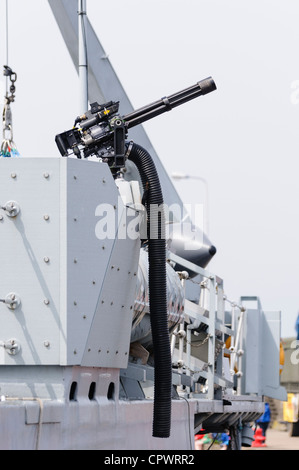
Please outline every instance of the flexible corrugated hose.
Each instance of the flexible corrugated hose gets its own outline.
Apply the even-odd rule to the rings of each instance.
[[[128,148],[127,154],[129,159],[135,164],[139,172],[146,196],[144,203],[147,211],[148,221],[147,229],[148,233],[149,282],[149,294],[150,316],[154,355],[154,400],[153,423],[153,437],[166,438],[170,436],[171,420],[171,404],[172,370],[170,344],[167,315],[167,292],[166,259],[165,220],[163,206],[163,196],[158,174],[151,156],[145,149],[137,144],[131,143]]]

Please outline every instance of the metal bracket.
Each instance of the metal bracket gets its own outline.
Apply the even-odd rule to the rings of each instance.
[[[5,342],[1,342],[3,343],[1,344],[7,352],[7,353],[11,355],[15,355],[19,353],[21,349],[21,347],[18,341],[14,338],[12,338]]]

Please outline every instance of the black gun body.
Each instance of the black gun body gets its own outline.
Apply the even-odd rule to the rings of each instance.
[[[127,131],[131,128],[198,97],[216,90],[216,86],[212,78],[208,77],[192,86],[176,93],[145,106],[122,117],[117,114],[118,108],[118,102],[110,102],[103,105],[94,102],[91,106],[91,111],[87,112],[88,117],[80,118],[76,118],[76,123],[80,126],[55,136],[55,141],[62,156],[67,156],[69,150],[73,151],[78,158],[82,158],[78,146],[84,146],[83,152],[85,157],[95,154],[101,157],[103,153],[102,149],[113,144],[120,139],[115,140],[114,136],[116,129],[115,123],[117,118],[122,122],[124,129],[124,136],[127,137]]]

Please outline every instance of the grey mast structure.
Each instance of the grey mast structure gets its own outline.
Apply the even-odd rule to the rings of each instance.
[[[205,234],[184,232],[185,214],[175,220],[160,208],[175,203],[183,210],[183,205],[141,125],[144,121],[196,97],[213,92],[216,87],[212,78],[204,79],[193,86],[134,111],[87,18],[85,2],[48,0],[75,64],[86,70],[86,57],[78,62],[78,38],[82,24],[88,40],[88,94],[90,109],[81,110],[73,128],[56,136],[56,142],[61,155],[56,158],[0,158],[0,229],[2,233],[0,256],[2,260],[0,302],[1,333],[0,342],[0,449],[15,449],[194,450],[194,434],[229,431],[233,450],[251,445],[253,437],[251,423],[263,413],[265,396],[285,400],[287,396],[279,381],[280,312],[264,312],[258,297],[240,297],[239,302],[232,302],[225,297],[223,279],[206,269],[215,249]]]

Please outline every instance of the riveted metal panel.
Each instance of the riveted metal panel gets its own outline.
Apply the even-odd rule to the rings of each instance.
[[[82,357],[93,319],[113,246],[115,241],[115,229],[112,228],[107,237],[102,239],[97,233],[96,228],[100,218],[98,214],[103,214],[105,208],[109,213],[106,220],[114,224],[110,214],[116,212],[114,208],[118,202],[118,191],[107,165],[99,162],[81,161],[74,159],[62,160],[67,165],[66,184],[66,228],[67,232],[66,249],[66,309],[66,323],[67,351],[65,357],[61,356],[61,361],[67,364],[81,364]],[[64,282],[63,274],[60,281]],[[108,330],[105,335],[110,335]],[[104,210],[99,210],[100,206]]]
[[[84,365],[99,366],[124,367],[127,362],[132,313],[131,306],[134,300],[136,280],[134,274],[138,266],[139,250],[139,240],[127,236],[126,229],[127,218],[125,208],[108,166],[100,162],[74,159],[48,158],[29,158],[25,159],[0,159],[0,205],[4,207],[8,201],[16,201],[21,211],[14,217],[10,217],[7,211],[0,209],[0,256],[2,267],[0,274],[0,299],[4,299],[10,293],[17,294],[21,304],[13,310],[6,304],[0,301],[0,364],[42,364],[81,365],[84,356]],[[103,219],[103,207],[110,211],[108,235],[103,237],[99,234],[98,225]],[[119,351],[115,356],[115,360],[107,353],[102,364],[103,355],[88,353],[100,350]],[[13,340],[20,348],[15,355],[4,344]],[[104,298],[109,298],[109,309],[100,301]],[[115,272],[110,266],[115,264]]]
[[[0,159],[0,206],[12,199],[20,205],[20,213],[15,217],[9,217],[6,211],[0,210],[0,257],[1,261],[0,282],[0,299],[11,293],[17,293],[21,301],[20,306],[14,310],[10,310],[5,303],[0,303],[0,341],[6,341],[15,338],[22,347],[17,355],[11,355],[0,345],[0,364],[29,364],[54,363],[59,361],[59,335],[60,325],[59,302],[59,263],[59,232],[60,228],[59,207],[59,199],[60,159],[33,159]]]

